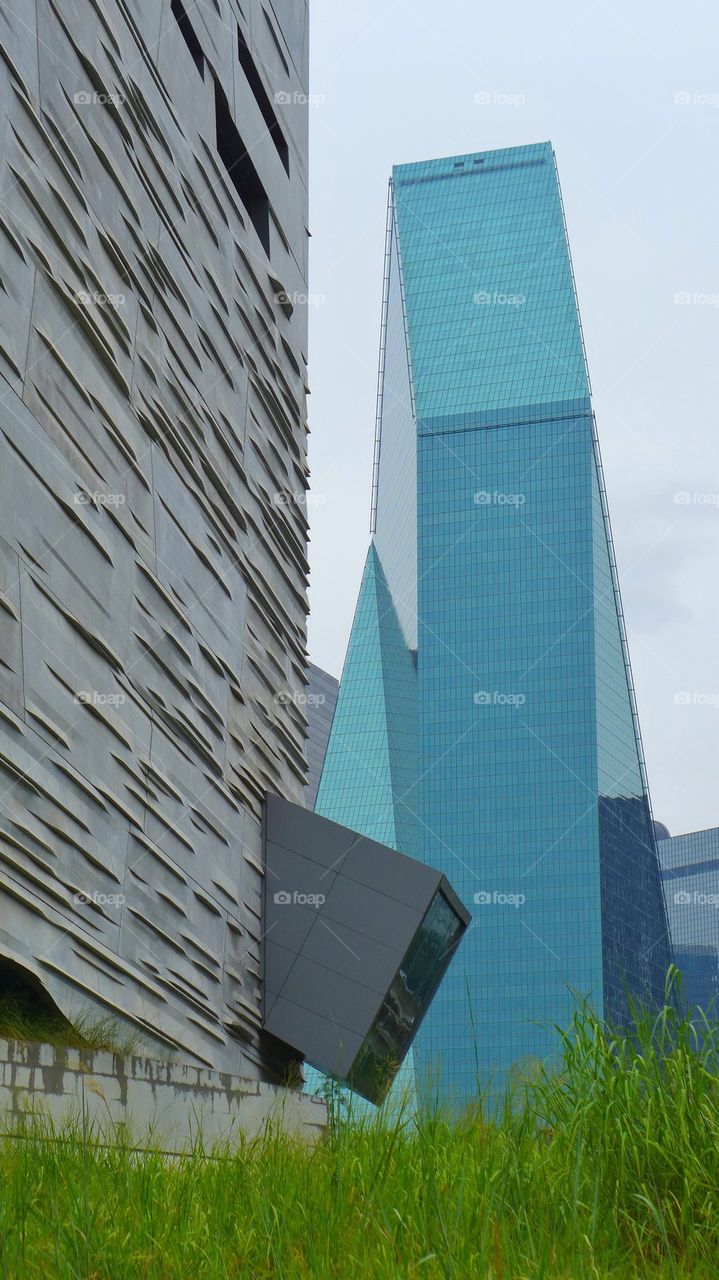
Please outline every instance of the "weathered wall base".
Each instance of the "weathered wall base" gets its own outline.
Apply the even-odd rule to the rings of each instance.
[[[243,1136],[252,1139],[271,1125],[312,1144],[323,1135],[327,1121],[327,1106],[319,1099],[287,1089],[181,1063],[138,1056],[123,1057],[107,1052],[87,1052],[44,1044],[32,1044],[0,1039],[0,1132],[6,1134],[21,1131],[27,1116],[49,1121],[55,1131],[70,1123],[80,1123],[95,1141],[123,1141],[177,1155],[201,1143],[206,1151],[222,1144],[237,1145]]]

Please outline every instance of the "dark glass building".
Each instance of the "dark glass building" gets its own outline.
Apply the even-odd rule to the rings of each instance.
[[[475,906],[475,921],[415,1043],[415,1067],[419,1084],[438,1079],[442,1097],[470,1102],[478,1087],[497,1089],[556,1050],[555,1024],[567,1024],[579,993],[614,1022],[626,1020],[627,994],[660,999],[671,956],[576,295],[553,149],[544,143],[398,166],[390,178],[372,514],[372,535],[316,804],[317,811],[449,873],[463,900]]]

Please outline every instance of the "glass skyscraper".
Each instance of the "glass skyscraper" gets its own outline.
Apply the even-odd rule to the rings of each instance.
[[[676,964],[682,975],[682,995],[684,1005],[690,1009],[699,1008],[716,1019],[719,1014],[719,827],[670,837],[665,828],[658,832],[657,843]]]
[[[446,1100],[472,1101],[479,1085],[494,1092],[554,1053],[557,1023],[568,1024],[578,994],[614,1022],[627,1018],[627,994],[660,999],[671,952],[631,681],[580,321],[553,149],[546,143],[397,166],[390,179],[372,509],[372,535],[316,803],[321,813],[444,870],[475,917],[414,1046],[415,1072],[421,1088],[431,1080]]]

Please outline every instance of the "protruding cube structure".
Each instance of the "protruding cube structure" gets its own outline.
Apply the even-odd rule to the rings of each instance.
[[[355,1091],[374,1103],[383,1100],[471,918],[444,875],[409,857],[272,794],[265,805],[264,1028],[293,1047],[308,1062],[326,1073],[347,1080]]]

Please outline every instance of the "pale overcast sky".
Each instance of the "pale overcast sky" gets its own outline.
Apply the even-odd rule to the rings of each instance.
[[[367,545],[387,182],[392,164],[550,139],[557,154],[600,435],[654,812],[675,833],[719,824],[717,765],[719,734],[719,445],[716,426],[719,402],[719,163],[719,11],[707,1],[687,0],[678,6],[640,0],[628,5],[562,0],[491,7],[471,0],[312,0],[311,211],[310,345],[312,506],[310,651],[313,662],[340,675]]]

